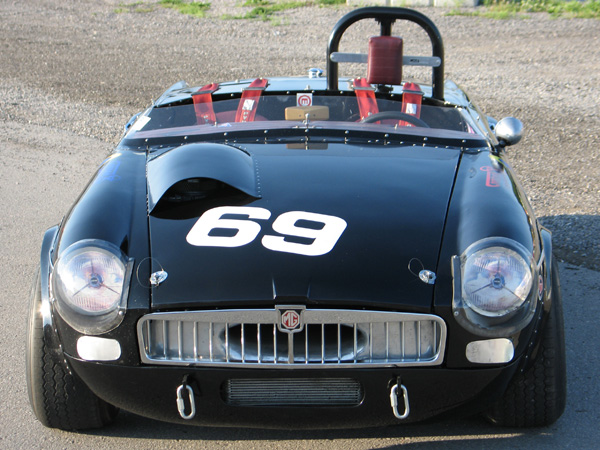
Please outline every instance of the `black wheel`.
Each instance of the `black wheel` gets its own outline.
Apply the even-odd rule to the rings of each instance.
[[[43,322],[41,311],[41,296],[40,275],[38,271],[32,291],[28,321],[26,357],[26,376],[30,404],[36,417],[44,426],[66,430],[98,428],[111,423],[118,412],[118,409],[98,398],[82,381],[69,371],[63,360],[62,351],[50,345],[44,337]]]
[[[489,410],[484,414],[492,423],[504,426],[517,427],[527,427],[546,426],[555,422],[563,413],[566,402],[566,368],[564,334],[562,303],[558,270],[554,262],[552,268],[552,306],[535,360],[526,371],[516,376],[511,382],[503,397]]]
[[[373,123],[381,120],[392,119],[401,120],[409,123],[415,126],[419,127],[430,128],[428,124],[422,120],[412,115],[398,111],[385,111],[383,112],[375,113],[361,120],[361,123]]]

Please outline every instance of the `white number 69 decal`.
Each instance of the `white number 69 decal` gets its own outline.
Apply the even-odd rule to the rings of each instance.
[[[261,241],[265,248],[276,251],[311,256],[318,256],[326,254],[332,250],[347,226],[346,222],[338,217],[301,211],[290,211],[282,214],[276,218],[272,225],[273,230],[284,236],[264,235]],[[268,220],[272,214],[264,208],[227,206],[215,208],[205,212],[194,225],[186,237],[188,243],[195,246],[228,247],[238,247],[246,245],[255,240],[261,230],[260,224],[250,219],[261,220]],[[233,236],[225,236],[211,235],[211,230],[220,229],[237,230]],[[303,243],[287,241],[285,236],[312,239],[310,243]],[[312,228],[298,226],[298,221],[305,221],[319,224]],[[247,216],[249,219],[222,219],[227,214]]]

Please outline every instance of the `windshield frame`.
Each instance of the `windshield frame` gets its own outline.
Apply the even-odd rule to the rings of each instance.
[[[177,95],[177,101],[156,104],[138,116],[123,138],[122,146],[135,147],[154,145],[173,145],[177,143],[222,140],[287,138],[297,140],[302,137],[329,139],[349,138],[403,140],[423,142],[433,138],[438,144],[463,145],[468,142],[480,148],[489,138],[474,119],[472,113],[467,107],[438,102],[425,97],[420,108],[421,116],[450,117],[458,122],[452,126],[463,129],[429,128],[417,126],[399,126],[407,122],[392,121],[369,123],[361,123],[356,96],[352,93],[338,93],[334,95],[321,91],[310,94],[315,106],[327,106],[330,111],[335,108],[340,109],[330,117],[300,120],[285,120],[284,110],[297,106],[297,92],[284,92],[275,92],[262,95],[257,110],[257,120],[250,122],[236,122],[231,120],[241,100],[239,96],[215,96],[211,104],[217,118],[216,123],[198,123],[191,95],[186,98]],[[377,98],[377,104],[380,110],[401,112],[403,97],[391,95],[386,98]],[[277,120],[267,120],[276,108]],[[218,121],[221,114],[228,113],[228,120]],[[333,120],[340,117],[347,120]]]

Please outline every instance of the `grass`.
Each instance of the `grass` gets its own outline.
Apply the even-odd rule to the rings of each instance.
[[[270,21],[275,22],[272,17],[275,13],[291,9],[296,9],[308,6],[316,5],[321,6],[332,6],[345,4],[347,0],[246,0],[241,6],[252,8],[244,14],[236,15],[224,15],[222,19],[244,19]],[[156,3],[151,3],[139,1],[132,3],[122,3],[113,11],[117,13],[138,12],[137,13],[154,11],[157,6],[168,8],[172,8],[182,13],[198,17],[205,17],[206,11],[210,8],[211,4],[207,2],[203,2],[179,0],[161,0]]]
[[[160,3],[161,6],[169,8],[173,8],[184,14],[186,14],[201,18],[205,16],[206,12],[210,7],[210,3],[198,2],[194,1],[190,2],[185,2],[182,0],[161,0]]]
[[[448,13],[448,15],[460,15],[482,17],[493,19],[526,18],[528,13],[535,13],[544,12],[549,14],[553,17],[580,18],[587,18],[600,19],[600,0],[585,0],[583,1],[575,0],[483,0],[483,6],[474,10],[467,10],[455,9]]]
[[[154,5],[139,1],[132,3],[125,4],[123,3],[119,4],[119,7],[114,10],[115,13],[123,13],[130,12],[143,13],[152,12],[154,9]]]
[[[210,3],[198,2],[194,1],[190,2],[186,2],[183,0],[161,0],[157,3],[151,3],[139,1],[132,3],[122,3],[113,11],[116,13],[126,13],[128,12],[143,13],[153,12],[159,6],[166,8],[172,8],[177,10],[182,13],[198,17],[204,17],[206,12],[210,7]]]
[[[346,0],[316,0],[316,2],[315,3],[321,6],[332,6],[337,5],[346,4]]]
[[[600,19],[600,0],[483,0],[482,6],[475,9],[463,9],[457,8],[450,11],[447,15],[458,15],[480,17],[495,19],[527,18],[529,13],[545,12],[555,17]],[[246,0],[242,6],[252,8],[248,11],[238,15],[224,15],[222,19],[241,19],[273,21],[273,15],[282,11],[316,5],[321,6],[333,6],[346,3],[346,0]],[[176,0],[161,0],[156,3],[138,1],[133,3],[120,4],[115,13],[134,12],[141,13],[154,11],[157,6],[175,9],[179,12],[197,17],[204,17],[211,5],[207,2]]]
[[[238,15],[224,15],[222,19],[256,19],[266,21],[271,20],[274,13],[292,9],[296,9],[308,6],[316,5],[323,6],[331,6],[341,4],[345,4],[347,0],[302,0],[294,1],[287,0],[283,1],[257,0],[246,0],[243,6],[248,7],[252,7],[252,9],[244,14]]]
[[[223,18],[240,19],[257,19],[265,21],[270,19],[274,13],[286,10],[300,8],[305,6],[307,2],[299,1],[294,1],[274,2],[263,0],[247,0],[243,5],[252,7],[253,9],[242,15],[227,16]]]

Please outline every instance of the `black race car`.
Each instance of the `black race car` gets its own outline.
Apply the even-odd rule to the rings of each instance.
[[[505,157],[504,148],[521,139],[521,123],[512,117],[496,122],[482,114],[456,85],[444,80],[444,49],[439,31],[424,14],[404,8],[370,8],[357,9],[343,17],[332,31],[327,52],[327,74],[314,68],[303,78],[263,78],[190,87],[183,81],[169,88],[151,107],[129,120],[122,141],[102,165],[60,225],[48,229],[43,240],[39,273],[32,295],[27,344],[27,380],[30,402],[39,421],[49,427],[81,430],[111,423],[120,408],[155,419],[193,424],[271,427],[349,427],[407,423],[449,413],[482,413],[497,425],[536,426],[553,424],[564,411],[566,391],[563,322],[559,279],[549,231],[540,226]],[[346,29],[362,19],[378,21],[382,33],[369,39],[367,55],[338,52],[340,40]],[[404,56],[402,39],[392,35],[392,25],[400,19],[419,25],[431,41],[431,56]],[[433,75],[430,86],[403,79],[403,68],[420,65]],[[338,77],[339,63],[367,63],[365,78]]]

